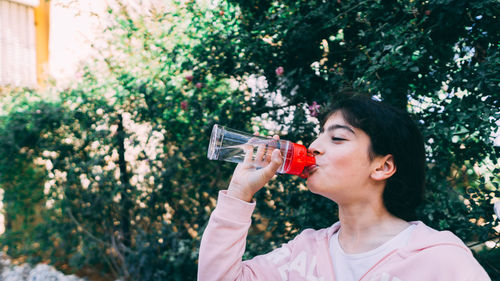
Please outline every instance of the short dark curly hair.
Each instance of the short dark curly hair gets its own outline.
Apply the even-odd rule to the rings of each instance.
[[[349,92],[337,96],[323,116],[322,127],[332,114],[340,112],[348,124],[364,131],[370,138],[372,144],[368,154],[372,160],[374,156],[392,154],[397,171],[387,180],[383,195],[383,202],[388,211],[392,214],[407,221],[416,219],[415,211],[419,204],[423,201],[425,181],[425,151],[423,138],[416,124],[411,118],[408,113],[384,103],[374,100],[367,96],[357,93]]]

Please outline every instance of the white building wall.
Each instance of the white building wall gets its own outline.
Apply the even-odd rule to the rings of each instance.
[[[38,5],[38,1],[14,1],[0,0],[0,85],[27,86],[36,86],[36,55],[35,34],[34,11],[33,5]]]

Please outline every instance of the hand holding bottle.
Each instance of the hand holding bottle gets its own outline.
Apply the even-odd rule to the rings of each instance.
[[[245,152],[244,161],[238,164],[233,174],[228,190],[228,195],[238,198],[245,201],[250,202],[256,192],[262,188],[265,184],[271,180],[283,163],[283,158],[279,149],[270,150],[264,145],[259,145],[254,157],[253,145],[248,145],[244,148]],[[273,136],[274,139],[279,140],[279,136]],[[263,167],[259,169],[255,167]]]
[[[272,138],[259,137],[258,135],[253,135],[220,126],[216,124],[213,128],[207,153],[208,160],[222,160],[236,163],[240,163],[235,170],[230,185],[229,194],[237,197],[246,201],[250,201],[255,193],[267,183],[276,173],[297,175],[303,178],[307,178],[309,170],[307,168],[315,165],[315,157],[309,153],[305,146],[285,140],[280,140],[277,135]]]

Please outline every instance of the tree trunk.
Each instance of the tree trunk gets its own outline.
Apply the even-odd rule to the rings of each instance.
[[[120,173],[120,180],[122,185],[121,198],[121,208],[120,221],[121,229],[123,237],[123,243],[126,247],[130,247],[131,243],[131,217],[130,212],[132,207],[131,194],[132,192],[130,182],[130,176],[127,170],[127,164],[125,158],[125,133],[123,125],[123,117],[120,113],[119,118],[117,133],[117,137],[118,151],[119,158],[118,162]]]

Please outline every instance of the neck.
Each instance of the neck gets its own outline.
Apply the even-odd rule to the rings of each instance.
[[[381,199],[377,201],[365,202],[358,202],[350,204],[339,204],[339,218],[341,227],[339,234],[339,242],[346,253],[356,253],[368,251],[381,245],[389,240],[410,225],[408,222],[396,217],[388,212]]]

